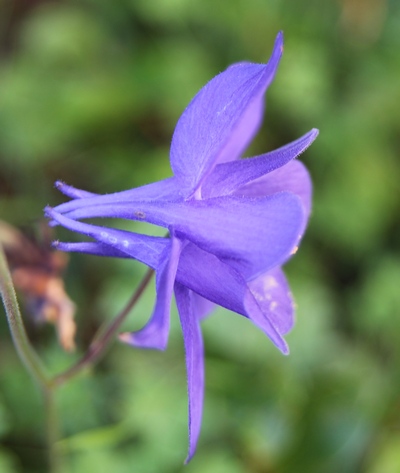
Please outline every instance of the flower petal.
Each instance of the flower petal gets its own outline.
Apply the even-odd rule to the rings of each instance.
[[[88,236],[95,239],[101,243],[105,244],[134,258],[153,268],[158,267],[160,255],[169,243],[169,238],[155,237],[145,235],[141,235],[126,231],[118,230],[75,221],[58,213],[53,209],[48,206],[45,210],[46,215],[65,227],[71,230]]]
[[[215,310],[216,306],[216,304],[214,303],[194,292],[192,294],[193,302],[196,308],[197,313],[200,320],[202,320],[207,317]]]
[[[62,181],[56,181],[55,183],[55,187],[61,192],[65,195],[73,199],[80,199],[85,198],[92,197],[96,196],[96,194],[79,189],[73,187],[69,185],[68,185]]]
[[[283,271],[279,268],[275,268],[248,283],[251,291],[264,315],[268,318],[281,335],[285,335],[292,328],[294,321],[294,305],[290,289]]]
[[[88,193],[84,194],[85,192],[63,184],[62,187],[58,187],[61,191],[74,198],[74,200],[61,204],[54,209],[60,213],[65,213],[96,205],[119,203],[126,203],[131,202],[132,206],[136,201],[159,200],[176,201],[180,199],[180,189],[179,182],[173,177],[160,181],[136,188],[110,194],[99,195]],[[86,196],[84,198],[80,197],[81,193]]]
[[[204,349],[198,314],[196,312],[196,306],[192,298],[192,293],[185,287],[177,283],[175,286],[175,295],[183,334],[186,358],[187,379],[188,387],[189,409],[189,448],[187,457],[185,463],[189,462],[195,452],[200,432],[203,407],[204,391]]]
[[[173,237],[171,240],[171,246],[166,248],[161,256],[161,263],[157,269],[156,280],[156,290],[157,294],[155,307],[152,315],[147,324],[139,331],[121,334],[119,337],[121,341],[137,347],[164,350],[167,345],[170,326],[170,308],[176,273],[178,265],[179,257],[182,247],[182,242],[178,239]]]
[[[75,219],[98,217],[112,217],[139,220],[172,229],[206,250],[223,258],[229,258],[233,266],[238,267],[246,279],[257,275],[279,265],[289,257],[293,249],[297,244],[305,225],[304,210],[298,197],[292,194],[283,192],[275,195],[253,199],[231,196],[203,200],[195,200],[180,202],[137,202],[115,203],[84,207],[68,213],[68,217]]]
[[[286,355],[288,351],[288,346],[270,318],[268,314],[263,313],[248,284],[240,273],[231,266],[222,261],[217,257],[205,251],[193,244],[188,243],[182,251],[177,273],[177,281],[208,300],[247,317],[270,338],[273,343]]]
[[[271,57],[267,64],[241,63],[232,66],[214,78],[205,86],[199,92],[190,103],[180,118],[175,129],[171,145],[171,166],[175,176],[179,179],[185,196],[192,195],[200,185],[202,180],[209,174],[217,163],[234,160],[239,157],[254,135],[260,125],[263,109],[263,95],[274,78],[283,50],[283,36],[280,32],[276,39]]]
[[[290,192],[298,196],[301,200],[305,213],[304,223],[306,223],[311,210],[312,184],[308,171],[302,162],[294,160],[283,167],[276,170],[238,189],[234,194],[247,197],[260,197],[284,191]]]
[[[308,148],[318,135],[318,130],[313,129],[297,140],[274,151],[255,157],[217,165],[212,174],[207,178],[202,187],[202,197],[207,198],[229,194],[236,192],[240,196],[239,189],[245,185],[285,165],[293,159],[297,157]],[[291,191],[290,187],[287,189],[282,186],[281,191],[285,190]],[[276,182],[279,183],[279,178],[275,178]]]
[[[100,243],[96,242],[61,242],[57,240],[52,242],[52,246],[56,249],[60,251],[69,252],[73,252],[89,254],[99,256],[111,257],[126,258],[130,258],[130,256],[125,253],[105,244]]]
[[[248,283],[238,271],[214,255],[203,250],[191,242],[183,247],[180,258],[176,276],[177,281],[194,292],[191,297],[200,299],[201,303],[196,302],[200,319],[205,317],[212,308],[213,303],[238,313],[252,320],[255,325],[260,328],[284,354],[288,351],[286,343],[281,336],[278,330],[283,325],[290,326],[292,318],[288,321],[282,321],[275,327],[274,313],[270,321],[270,312],[262,313],[266,305],[258,304],[254,295],[260,298],[260,290],[251,287],[252,282]],[[59,243],[61,249],[82,251],[103,256],[119,256],[116,252],[130,256],[127,252],[133,250],[126,248],[119,250],[107,243],[96,243],[89,242],[73,244]],[[147,257],[142,254],[140,260],[156,269],[160,260],[160,255],[168,244],[169,240],[164,238],[161,246],[159,242],[153,246],[149,244],[146,249],[151,253]],[[67,227],[75,231],[80,231],[63,216],[62,224],[68,223]],[[90,233],[94,238],[101,233],[101,227],[97,227],[96,232]],[[281,318],[286,314],[282,312]],[[75,222],[81,225],[88,225]]]

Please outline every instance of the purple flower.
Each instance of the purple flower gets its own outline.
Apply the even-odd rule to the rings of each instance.
[[[156,303],[148,323],[140,331],[120,335],[123,341],[138,347],[165,349],[168,340],[171,297],[174,290],[182,328],[186,354],[189,401],[189,450],[187,461],[193,456],[200,431],[204,388],[204,358],[200,322],[217,304],[245,316],[264,332],[283,353],[289,353],[283,337],[293,325],[293,303],[288,285],[280,266],[296,251],[310,212],[311,183],[305,167],[294,159],[312,143],[319,132],[314,129],[299,139],[277,150],[249,159],[239,159],[260,126],[264,107],[264,95],[276,72],[283,49],[283,35],[278,33],[270,61],[266,64],[242,63],[233,65],[206,84],[187,107],[177,124],[172,141],[170,158],[174,176],[139,188],[102,196],[79,190],[58,181],[57,188],[74,200],[46,211],[52,222],[93,238],[93,242],[71,243],[57,243],[58,249],[102,255],[137,259],[156,270]],[[85,223],[80,220],[92,217],[112,217],[144,221],[168,229],[169,237],[154,237]]]

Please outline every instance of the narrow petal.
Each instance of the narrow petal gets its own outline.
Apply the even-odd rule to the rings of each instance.
[[[308,171],[302,162],[294,160],[283,167],[276,170],[238,189],[234,194],[249,197],[260,197],[284,191],[290,192],[298,196],[301,200],[305,213],[305,218],[304,223],[306,223],[311,210],[312,184]]]
[[[159,258],[164,249],[169,243],[169,239],[160,237],[153,237],[146,235],[141,235],[126,231],[118,230],[113,229],[80,222],[70,219],[54,211],[55,210],[48,207],[45,209],[46,215],[65,227],[75,232],[81,233],[95,239],[101,243],[108,245],[115,249],[124,253],[133,258],[138,260],[155,269],[159,263]]]
[[[204,393],[204,352],[203,343],[198,314],[196,312],[196,307],[192,298],[192,293],[185,287],[177,283],[175,286],[175,295],[183,334],[186,358],[187,377],[189,405],[189,420],[188,424],[189,436],[189,448],[187,457],[184,463],[188,463],[195,453],[201,427]]]
[[[122,341],[136,347],[164,350],[167,345],[170,326],[170,309],[171,301],[182,243],[178,238],[171,238],[171,246],[165,249],[161,257],[161,263],[157,269],[156,282],[156,290],[157,294],[155,307],[152,315],[147,324],[141,330],[134,332],[121,334],[119,338]]]
[[[274,151],[256,157],[220,164],[215,168],[213,172],[204,183],[202,187],[202,197],[206,198],[231,194],[235,192],[240,195],[239,189],[245,185],[252,182],[273,171],[284,166],[293,159],[297,157],[309,147],[318,135],[318,130],[314,129],[299,139]],[[291,189],[283,189],[281,191],[285,190],[290,191]],[[275,178],[278,183],[279,179]]]
[[[294,322],[294,305],[290,289],[283,271],[279,267],[274,269],[262,275],[248,283],[248,285],[254,297],[263,313],[271,322],[280,334],[284,335],[291,330]]]
[[[55,186],[57,189],[65,195],[73,199],[80,199],[85,198],[92,197],[96,196],[96,194],[79,189],[73,187],[69,185],[68,185],[62,181],[56,181]]]
[[[274,78],[283,50],[283,36],[280,32],[276,39],[271,58],[267,64],[241,63],[232,66],[217,76],[201,89],[188,106],[177,123],[171,145],[171,166],[175,176],[180,180],[182,191],[186,196],[193,194],[200,185],[202,180],[210,173],[215,165],[221,162],[235,160],[243,152],[259,127],[261,120],[263,108],[263,95]]]
[[[60,187],[57,186],[61,191],[74,198],[75,200],[61,204],[54,209],[60,213],[65,213],[74,211],[91,206],[97,206],[105,204],[131,203],[132,206],[137,202],[150,200],[151,201],[160,200],[175,201],[180,199],[180,189],[178,181],[172,177],[143,186],[111,194],[99,195],[88,193],[84,191],[78,190],[64,184]],[[85,198],[79,197],[80,195],[85,196]]]
[[[203,200],[194,200],[183,202],[139,202],[135,205],[131,202],[88,206],[68,213],[67,216],[72,219],[78,219],[96,217],[112,217],[139,220],[172,229],[204,249],[223,258],[232,259],[231,264],[240,268],[246,278],[255,277],[259,274],[279,265],[288,258],[297,244],[305,226],[304,210],[298,196],[285,192],[269,196],[253,199],[231,196]],[[99,241],[105,241],[95,237]]]
[[[130,258],[132,257],[110,246],[96,242],[61,242],[57,240],[52,243],[52,246],[59,251],[70,252],[74,252],[87,254],[99,256],[111,257],[126,258]]]

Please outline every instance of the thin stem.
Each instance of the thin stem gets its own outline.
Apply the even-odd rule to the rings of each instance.
[[[114,338],[119,328],[133,307],[140,298],[151,279],[154,273],[153,269],[149,268],[139,286],[125,307],[110,323],[104,330],[101,328],[94,338],[94,339],[85,355],[75,364],[65,371],[56,376],[51,380],[51,384],[55,386],[61,385],[73,377],[88,366],[97,362],[104,354],[110,343]]]
[[[55,387],[45,389],[43,393],[44,395],[46,414],[46,428],[48,452],[49,470],[52,473],[59,473],[61,469],[61,458],[58,444],[59,436],[59,425],[56,405],[54,396],[55,394]]]
[[[50,381],[42,364],[37,354],[30,343],[26,333],[15,292],[11,276],[3,249],[0,243],[0,291],[3,302],[13,341],[20,359],[28,371],[42,389],[47,389]]]
[[[54,389],[38,356],[29,341],[23,322],[7,262],[1,243],[0,246],[0,291],[3,302],[13,341],[20,359],[43,393],[46,415],[47,424],[46,428],[49,453],[49,464],[51,473],[58,473],[60,469],[60,456],[59,456],[56,443],[58,439],[58,427],[57,414],[54,399]]]

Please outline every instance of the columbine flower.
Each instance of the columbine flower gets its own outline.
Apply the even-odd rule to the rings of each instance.
[[[161,349],[166,347],[169,330],[170,302],[174,291],[183,332],[186,355],[189,401],[189,460],[194,454],[200,430],[204,387],[203,346],[199,321],[211,311],[216,303],[248,318],[265,333],[282,352],[288,354],[288,349],[283,337],[293,325],[293,304],[288,284],[280,267],[296,250],[305,228],[310,209],[311,185],[307,171],[301,163],[293,160],[311,144],[319,132],[314,129],[296,141],[277,150],[249,159],[239,159],[260,125],[264,107],[264,95],[274,76],[283,50],[283,36],[278,34],[271,58],[267,64],[241,63],[233,65],[210,81],[193,99],[178,121],[171,144],[171,165],[174,176],[165,180],[127,191],[101,196],[73,188],[59,181],[56,186],[73,200],[54,209],[47,208],[46,212],[53,222],[93,238],[95,242],[73,243],[56,243],[59,249],[108,256],[134,258],[155,269],[157,297],[153,314],[142,330],[121,335],[121,339],[134,346]],[[143,221],[169,229],[169,238],[154,237],[84,223],[79,220],[92,217],[113,217]]]

